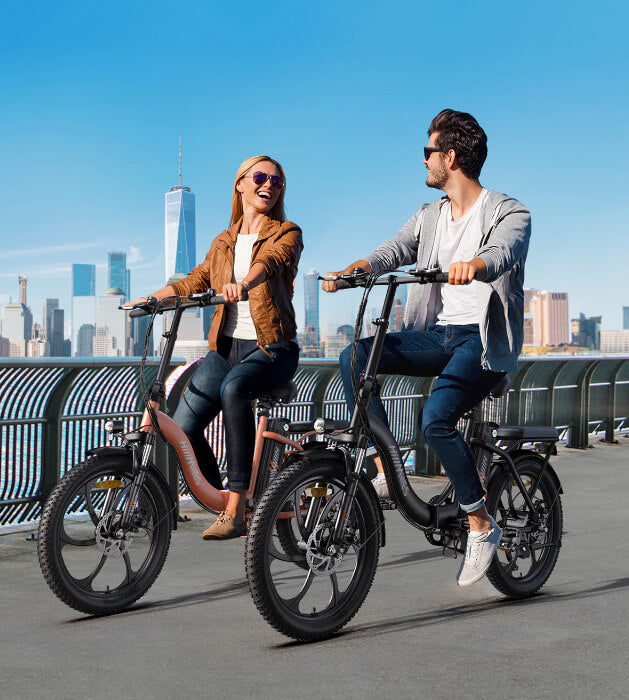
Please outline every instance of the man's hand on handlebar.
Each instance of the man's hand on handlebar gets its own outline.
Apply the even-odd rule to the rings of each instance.
[[[450,265],[448,273],[448,283],[452,285],[466,285],[475,280],[483,281],[487,271],[486,263],[481,258],[476,258],[468,262],[455,262]]]
[[[343,270],[339,271],[326,273],[323,277],[338,277],[342,275],[348,275],[355,274],[358,270],[367,273],[371,272],[371,265],[365,260],[359,260],[349,266]],[[338,289],[336,280],[322,280],[322,290],[326,292],[333,293]]]
[[[322,290],[329,293],[333,293],[337,291],[337,280],[323,280],[322,283]],[[326,273],[323,277],[337,277],[343,273],[343,271],[332,271]]]

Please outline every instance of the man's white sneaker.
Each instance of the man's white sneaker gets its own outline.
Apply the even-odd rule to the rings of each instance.
[[[485,574],[491,563],[503,532],[489,515],[492,527],[488,532],[477,532],[471,531],[468,536],[467,543],[466,552],[457,577],[458,586],[470,586],[482,578]]]
[[[372,479],[371,482],[374,488],[379,499],[384,500],[391,500],[389,493],[387,484],[386,479],[384,473],[378,473],[377,476]]]

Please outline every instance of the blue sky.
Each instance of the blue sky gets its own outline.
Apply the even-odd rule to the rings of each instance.
[[[198,260],[203,257],[213,237],[227,225],[234,172],[242,159],[265,152],[282,161],[287,173],[287,214],[303,228],[305,245],[300,272],[341,268],[392,235],[420,205],[438,194],[426,188],[421,153],[430,119],[445,106],[472,112],[489,134],[489,154],[480,182],[519,198],[532,210],[533,230],[525,283],[528,287],[569,292],[570,314],[603,315],[603,329],[621,328],[621,307],[629,304],[624,206],[628,184],[629,62],[623,36],[629,13],[621,2],[367,2],[153,2],[55,2],[4,3],[0,40],[2,95],[0,101],[1,233],[0,304],[17,295],[17,274],[29,275],[29,302],[38,321],[45,296],[58,296],[69,315],[71,262],[98,264],[97,295],[106,287],[107,250],[126,250],[131,269],[132,296],[143,295],[163,285],[163,194],[177,182],[178,139],[183,138],[183,180],[196,194]],[[357,298],[351,294],[322,297],[321,324],[330,328],[353,319]],[[304,317],[301,279],[295,303],[300,323]]]

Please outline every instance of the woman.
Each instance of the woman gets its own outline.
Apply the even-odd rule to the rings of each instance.
[[[213,287],[231,303],[216,307],[208,338],[209,352],[199,366],[173,417],[188,435],[203,473],[215,487],[222,488],[216,459],[204,436],[205,427],[223,410],[228,477],[230,492],[225,509],[203,534],[203,539],[227,539],[246,534],[245,514],[245,495],[249,485],[255,440],[255,427],[251,401],[289,381],[297,369],[299,349],[295,341],[296,327],[292,298],[298,262],[303,248],[301,229],[295,224],[284,219],[285,174],[280,164],[268,156],[259,155],[246,159],[239,168],[234,183],[230,227],[215,238],[204,261],[180,281],[172,283],[152,295],[157,298],[203,292]],[[244,291],[249,292],[249,301],[241,301]]]

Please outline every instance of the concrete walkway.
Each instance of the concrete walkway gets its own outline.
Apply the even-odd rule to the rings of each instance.
[[[166,567],[149,593],[127,613],[105,618],[87,618],[64,606],[47,588],[37,564],[36,545],[23,533],[0,536],[0,696],[7,700],[22,698],[292,698],[505,698],[616,698],[629,696],[627,665],[629,642],[629,542],[627,535],[626,495],[629,491],[629,439],[621,437],[618,446],[594,442],[594,449],[579,451],[562,448],[553,462],[564,485],[565,540],[556,569],[540,595],[526,602],[508,602],[486,580],[468,589],[459,589],[454,580],[460,562],[445,558],[395,512],[387,514],[387,540],[372,589],[361,610],[340,636],[320,644],[299,644],[285,639],[263,621],[250,599],[243,571],[243,541],[203,542],[199,536],[208,519],[197,508],[186,509],[192,519],[175,531]],[[422,495],[435,488],[435,480],[416,480]]]

